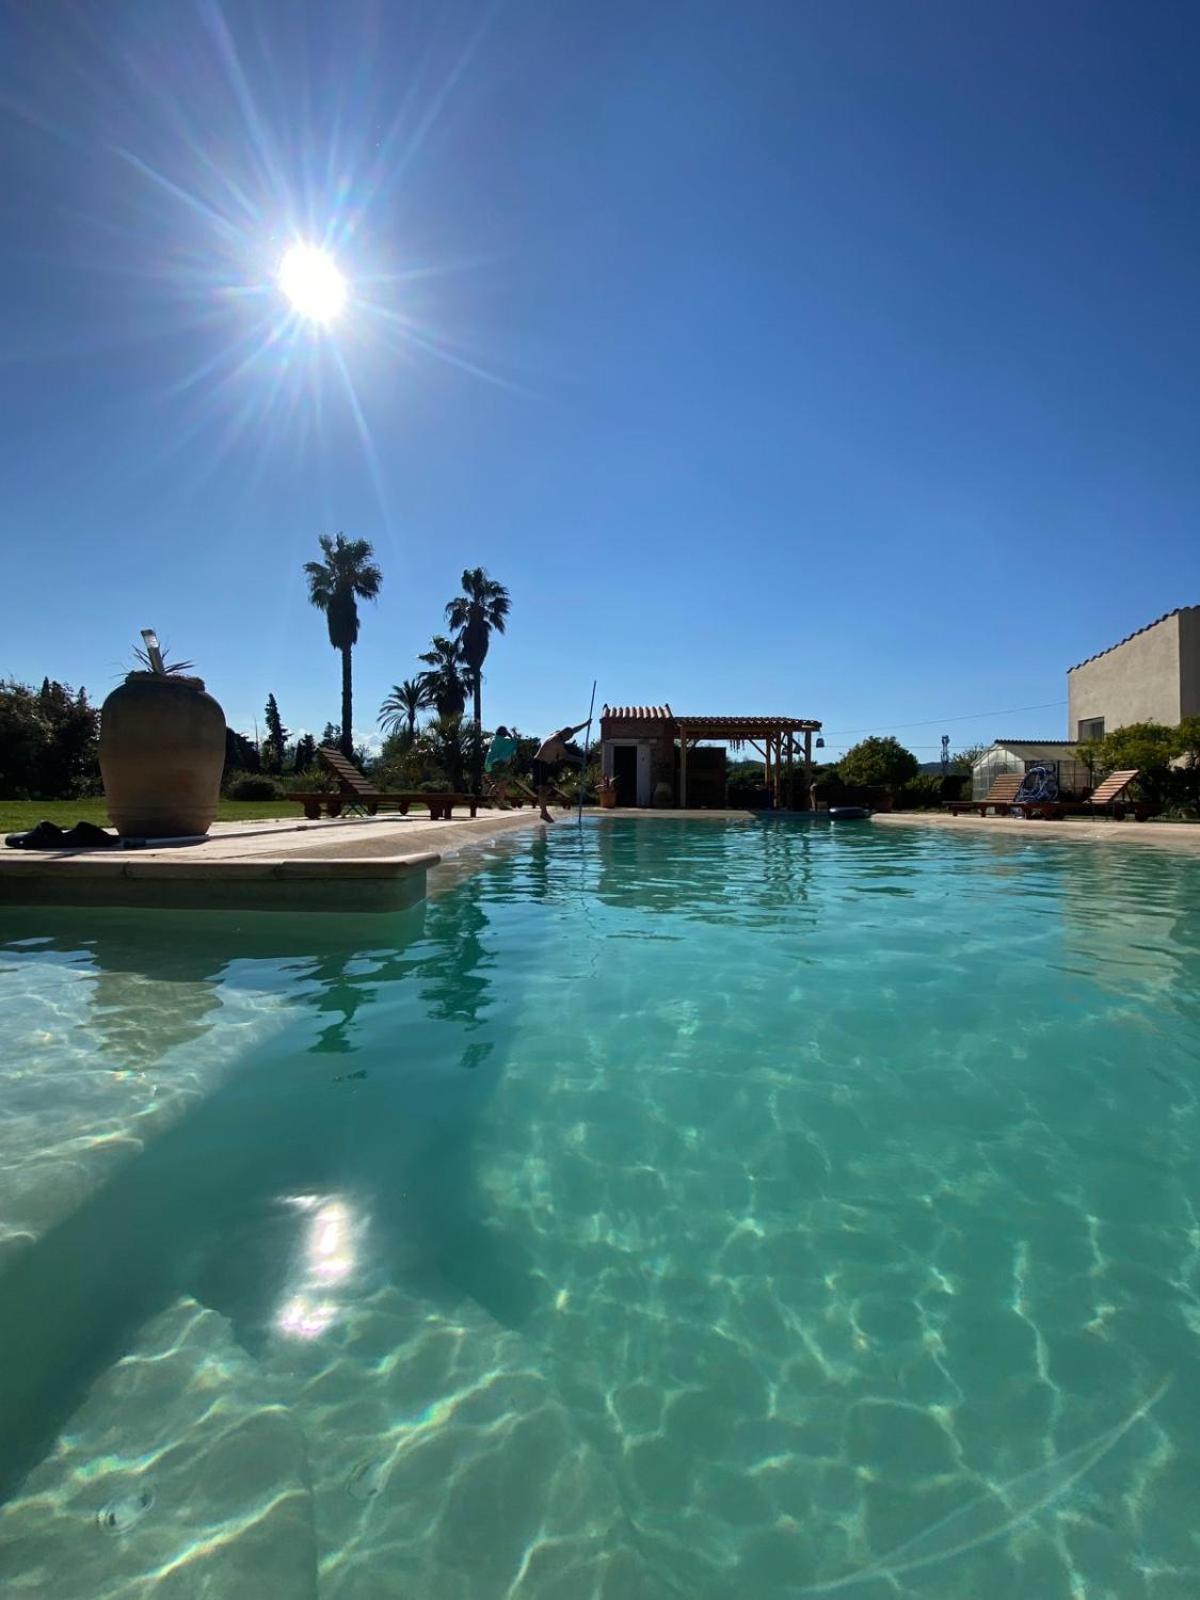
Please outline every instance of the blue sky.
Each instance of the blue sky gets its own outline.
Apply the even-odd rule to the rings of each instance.
[[[609,701],[667,700],[684,712],[783,711],[824,719],[834,752],[862,731],[897,731],[928,760],[939,741],[1065,732],[1065,668],[1168,609],[1199,600],[1200,118],[1194,89],[1200,10],[1188,3],[747,3],[512,0],[499,5],[131,2],[0,10],[0,449],[7,576],[0,588],[0,675],[62,677],[103,696],[147,623],[199,667],[235,725],[246,727],[273,690],[290,727],[317,729],[338,713],[338,665],[300,575],[322,531],[373,541],[386,578],[356,651],[356,725],[368,729],[388,685],[409,675],[465,565],[483,564],[513,592],[511,632],[492,652],[484,707],[531,731],[585,715],[592,678]],[[328,244],[351,282],[351,305],[326,333],[289,323],[274,273],[296,237]]]

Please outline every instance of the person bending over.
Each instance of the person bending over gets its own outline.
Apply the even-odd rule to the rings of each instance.
[[[554,821],[548,811],[548,801],[551,786],[558,771],[566,763],[572,762],[582,765],[582,759],[567,748],[567,741],[589,726],[586,720],[577,726],[561,728],[543,740],[533,758],[532,775],[542,821],[549,823]]]

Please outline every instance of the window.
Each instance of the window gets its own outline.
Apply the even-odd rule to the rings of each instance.
[[[1105,723],[1104,718],[1081,719],[1078,723],[1078,739],[1082,742],[1094,741],[1102,739],[1105,733]]]

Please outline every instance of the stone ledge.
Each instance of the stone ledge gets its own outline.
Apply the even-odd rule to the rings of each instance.
[[[426,872],[440,861],[439,854],[427,851],[400,855],[322,859],[256,856],[246,859],[156,856],[152,859],[75,854],[37,857],[16,852],[0,861],[0,904],[106,906],[191,909],[302,910],[392,910],[412,905],[424,897]]]

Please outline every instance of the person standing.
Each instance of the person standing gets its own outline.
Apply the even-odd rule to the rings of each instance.
[[[532,764],[532,776],[543,821],[549,823],[554,821],[548,810],[548,803],[550,788],[560,767],[569,761],[582,766],[582,758],[569,749],[567,742],[590,725],[588,719],[575,726],[561,728],[543,740],[534,756]]]
[[[518,741],[504,725],[497,728],[489,745],[484,762],[484,771],[490,777],[498,804],[506,809],[509,805],[508,784],[511,774],[511,763],[518,750]]]

